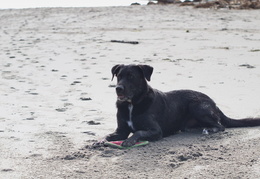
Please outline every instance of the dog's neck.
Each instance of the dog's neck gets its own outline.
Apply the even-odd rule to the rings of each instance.
[[[149,93],[152,89],[148,84],[146,90],[142,93],[136,96],[135,96],[131,99],[127,100],[127,102],[133,105],[135,105],[141,103],[149,94]]]

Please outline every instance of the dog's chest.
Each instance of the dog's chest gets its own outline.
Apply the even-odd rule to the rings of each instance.
[[[131,104],[128,105],[129,114],[129,118],[127,122],[128,126],[133,130],[135,130],[132,119],[133,107],[133,105]]]

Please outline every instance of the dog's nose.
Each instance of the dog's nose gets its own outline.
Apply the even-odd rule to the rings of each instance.
[[[122,93],[124,91],[124,87],[121,85],[117,85],[116,88],[116,92],[118,93]]]

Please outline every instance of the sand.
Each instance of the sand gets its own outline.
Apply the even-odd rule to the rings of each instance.
[[[260,69],[260,10],[197,9],[196,8],[171,6],[142,6],[86,8],[48,8],[13,10],[0,10],[0,68],[0,111],[0,178],[106,178],[208,178],[260,178],[260,127],[228,129],[224,132],[203,136],[199,130],[177,134],[152,143],[147,146],[128,150],[121,150],[104,147],[94,149],[90,147],[93,142],[114,131],[116,124],[116,112],[114,86],[117,80],[111,81],[111,67],[117,64],[147,64],[155,67],[150,85],[163,91],[182,89],[198,90],[212,97],[223,112],[232,118],[260,117]],[[110,40],[138,41],[138,44],[112,43]]]

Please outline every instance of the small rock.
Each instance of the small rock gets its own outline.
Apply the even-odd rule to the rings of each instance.
[[[33,118],[24,118],[26,119],[22,119],[25,120],[36,120]]]
[[[80,100],[85,101],[87,101],[92,100],[92,99],[88,97],[89,98],[81,97]]]
[[[54,110],[56,110],[56,111],[60,112],[64,112],[68,109],[64,108],[59,108]]]
[[[70,85],[76,85],[78,83],[82,83],[79,81],[75,81]]]
[[[256,67],[248,64],[242,64],[238,66],[243,67],[250,68],[254,68]]]
[[[115,85],[109,85],[108,87],[109,87],[113,88],[117,86]]]
[[[76,157],[71,155],[68,155],[63,158],[65,160],[71,160],[76,159]]]
[[[90,125],[100,125],[101,123],[93,121],[92,119],[91,121],[87,121],[87,124]]]
[[[136,5],[142,5],[140,3],[134,2],[136,3],[131,3],[131,6]]]
[[[90,131],[84,131],[86,132],[81,132],[89,135],[95,136],[95,133],[94,133]]]
[[[5,172],[10,172],[15,170],[12,169],[3,169],[0,171]]]

